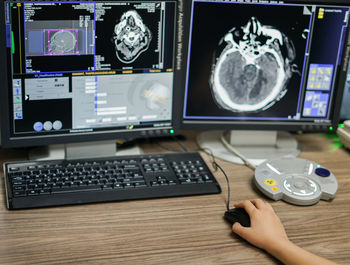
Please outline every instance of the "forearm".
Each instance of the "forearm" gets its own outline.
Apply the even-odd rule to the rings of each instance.
[[[333,262],[318,256],[303,249],[299,247],[290,241],[288,240],[280,244],[276,244],[266,248],[267,253],[268,252],[276,258],[286,265],[334,265],[337,264]]]

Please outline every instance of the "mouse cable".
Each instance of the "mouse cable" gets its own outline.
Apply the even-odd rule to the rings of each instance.
[[[212,151],[208,148],[200,148],[195,150],[196,151],[202,151],[210,155],[210,156],[212,160],[211,163],[215,173],[218,169],[223,173],[227,183],[227,189],[228,191],[226,205],[227,210],[229,210],[230,200],[230,183],[228,177],[226,173],[222,168],[216,161],[215,157]],[[176,141],[177,139],[177,143],[182,147],[182,149],[186,152],[190,151],[180,142],[180,140],[175,137],[174,138]],[[157,142],[157,143],[160,147],[170,151],[176,152],[176,150],[171,150],[161,145]]]
[[[187,148],[182,144],[178,138],[179,137],[173,136],[172,135],[172,140],[175,140],[177,144],[181,147],[181,150],[177,149],[170,148],[160,143],[162,141],[151,141],[155,139],[147,137],[146,140],[147,142],[151,144],[155,144],[159,146],[160,148],[170,152],[188,152]]]
[[[216,161],[212,151],[208,148],[201,148],[197,150],[199,151],[203,151],[210,155],[212,159],[212,165],[215,171],[215,172],[219,169],[223,174],[226,180],[227,184],[227,194],[226,207],[228,211],[230,208],[230,193],[231,195],[230,183],[228,177],[226,173],[223,169]]]
[[[227,194],[228,192],[227,196],[226,207],[228,211],[230,208],[230,184],[227,176],[225,172],[221,167],[222,166],[218,165],[215,161],[214,163],[215,163],[217,168],[220,169],[220,170],[223,174],[225,177],[227,184]]]
[[[184,144],[182,144],[180,140],[179,140],[177,136],[173,136],[173,140],[174,138],[175,140],[178,144],[183,150],[184,152],[188,152],[188,149],[186,148]]]
[[[211,162],[214,169],[214,172],[216,172],[218,168],[217,166],[218,164],[216,163],[215,156],[214,156],[212,151],[208,148],[204,147],[205,148],[200,148],[193,151],[202,151],[208,154],[208,156],[209,154],[212,160],[212,162]]]
[[[255,170],[256,166],[251,163],[248,159],[235,148],[226,140],[226,137],[229,132],[230,131],[226,131],[224,132],[223,132],[220,139],[223,144],[228,150],[234,154],[239,158],[242,160],[245,165],[253,170]]]

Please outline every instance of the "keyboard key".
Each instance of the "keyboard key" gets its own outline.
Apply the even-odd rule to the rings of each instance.
[[[87,186],[68,187],[60,187],[52,188],[52,193],[72,192],[83,191],[97,191],[101,190],[101,186],[97,185],[89,185]]]
[[[27,194],[30,196],[35,196],[39,194],[38,191],[34,190],[28,190]]]
[[[40,196],[41,195],[47,194],[45,195],[50,194],[50,189],[40,189],[39,192]]]
[[[27,196],[26,192],[23,190],[19,190],[21,191],[14,191],[13,193],[14,197],[22,197]]]

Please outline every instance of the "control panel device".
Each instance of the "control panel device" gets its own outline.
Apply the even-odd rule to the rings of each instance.
[[[315,204],[320,200],[332,200],[335,196],[338,188],[338,184],[336,178],[329,170],[314,162],[305,159],[284,157],[265,161],[256,168],[255,172],[254,181],[259,190],[268,197],[274,200],[282,200],[295,205],[311,205]]]

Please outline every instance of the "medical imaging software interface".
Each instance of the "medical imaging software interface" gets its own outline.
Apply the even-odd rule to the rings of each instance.
[[[350,68],[348,68],[348,70],[346,82],[344,89],[343,99],[342,104],[340,115],[340,117],[341,121],[350,119]],[[349,59],[349,63],[350,65],[350,61]]]
[[[7,68],[11,70],[9,74],[9,94],[13,116],[11,130],[14,136],[24,136],[106,131],[171,127],[174,66],[175,15],[176,1],[107,1],[43,2],[37,1],[5,2],[6,41],[9,60]]]
[[[348,30],[349,7],[308,4],[295,4],[273,1],[274,3],[268,1],[251,3],[245,3],[233,1],[200,1],[194,0],[192,10],[184,113],[184,119],[210,120],[283,121],[312,121],[321,123],[330,122],[331,113],[335,95],[335,76],[341,64],[343,45]]]

